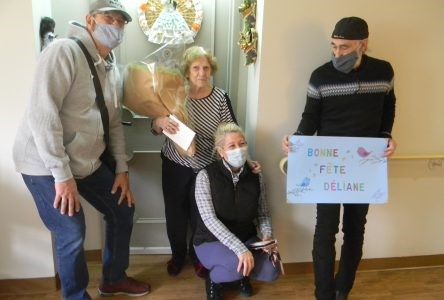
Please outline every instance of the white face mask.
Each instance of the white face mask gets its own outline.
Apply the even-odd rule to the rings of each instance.
[[[237,148],[232,150],[225,151],[226,155],[226,162],[231,166],[235,168],[239,168],[243,166],[245,164],[247,157],[248,151],[248,147],[246,146],[241,148]]]
[[[102,24],[95,21],[96,25],[95,29],[92,34],[93,34],[94,38],[98,40],[101,44],[111,50],[117,47],[123,40],[124,32],[123,28],[121,28],[108,24]]]

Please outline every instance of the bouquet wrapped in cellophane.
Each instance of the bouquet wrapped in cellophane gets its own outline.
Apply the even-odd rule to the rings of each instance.
[[[184,49],[184,45],[176,45],[166,44],[148,56],[142,61],[128,64],[124,72],[123,93],[123,105],[138,115],[146,116],[153,119],[172,114],[185,124],[189,125],[186,107],[186,95],[184,79],[180,71],[180,61]],[[193,141],[188,149],[183,149],[176,144],[176,148],[181,155],[186,156],[193,156],[195,152],[195,143]]]

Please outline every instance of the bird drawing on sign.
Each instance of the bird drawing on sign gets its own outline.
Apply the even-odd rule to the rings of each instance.
[[[359,147],[357,150],[358,155],[363,158],[365,158],[371,154],[371,152],[369,152],[363,147]]]
[[[307,177],[306,176],[298,186],[302,187],[306,187],[309,186],[310,182],[310,178]]]

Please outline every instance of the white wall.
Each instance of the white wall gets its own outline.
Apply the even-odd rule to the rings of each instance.
[[[370,30],[369,44],[371,49],[369,55],[389,60],[394,65],[396,79],[395,87],[398,97],[398,109],[406,99],[405,90],[408,86],[407,79],[414,74],[421,78],[442,78],[442,63],[439,57],[434,58],[441,68],[429,69],[423,73],[402,68],[402,62],[427,60],[428,49],[434,45],[434,40],[416,43],[420,36],[409,36],[400,24],[414,24],[424,30],[435,32],[435,39],[442,41],[441,27],[437,25],[444,19],[444,2],[436,0],[418,2],[414,0],[370,1],[338,0],[334,1],[314,0],[280,0],[279,5],[274,1],[261,0],[264,15],[260,37],[261,42],[260,60],[249,72],[254,74],[248,87],[257,87],[257,98],[249,98],[249,105],[257,108],[257,115],[249,119],[258,121],[249,124],[250,133],[255,133],[255,157],[262,162],[268,187],[268,198],[272,206],[275,235],[280,242],[285,262],[311,261],[312,238],[315,224],[315,205],[294,205],[285,203],[285,176],[279,173],[278,164],[283,155],[280,145],[283,135],[294,132],[300,120],[305,103],[307,84],[312,70],[330,59],[330,35],[335,23],[342,17],[356,15],[368,20]],[[390,197],[388,204],[370,207],[364,250],[364,258],[395,257],[444,253],[444,241],[442,233],[444,204],[442,197],[444,190],[443,180],[444,174],[442,166],[429,170],[427,161],[391,161],[389,165],[390,173],[389,185]],[[438,85],[418,86],[414,88],[426,93],[431,89],[443,89]],[[394,137],[404,129],[395,126]],[[398,112],[398,118],[402,118],[403,109]],[[396,19],[396,31],[391,27]],[[386,57],[387,52],[397,54]],[[422,110],[419,102],[417,110]],[[419,35],[422,29],[416,29]],[[440,97],[434,101],[443,101]],[[421,102],[421,98],[412,100]],[[260,67],[260,73],[255,72]]]
[[[2,142],[0,146],[0,218],[1,222],[0,231],[2,238],[0,245],[0,279],[12,278],[45,277],[54,276],[54,272],[50,234],[44,227],[37,214],[34,203],[19,174],[15,172],[12,161],[12,146],[18,124],[23,115],[25,104],[27,102],[34,68],[39,45],[36,41],[33,26],[38,20],[33,19],[32,0],[24,0],[22,1],[3,1],[0,10],[0,18],[4,24],[8,24],[11,26],[1,26],[0,33],[4,42],[0,50],[0,64],[2,68],[0,75],[0,96],[2,107],[0,111],[0,123]],[[35,1],[42,12],[49,7],[43,1]],[[13,24],[19,25],[12,28]]]

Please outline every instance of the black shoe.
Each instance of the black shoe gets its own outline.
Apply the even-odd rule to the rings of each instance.
[[[253,293],[252,287],[250,282],[249,277],[243,277],[240,281],[240,294],[245,297],[251,297]]]
[[[211,280],[208,275],[205,283],[206,289],[207,300],[222,300],[222,295],[221,284],[216,283]]]
[[[348,293],[344,292],[336,291],[336,295],[335,299],[338,300],[347,300],[348,298]]]

